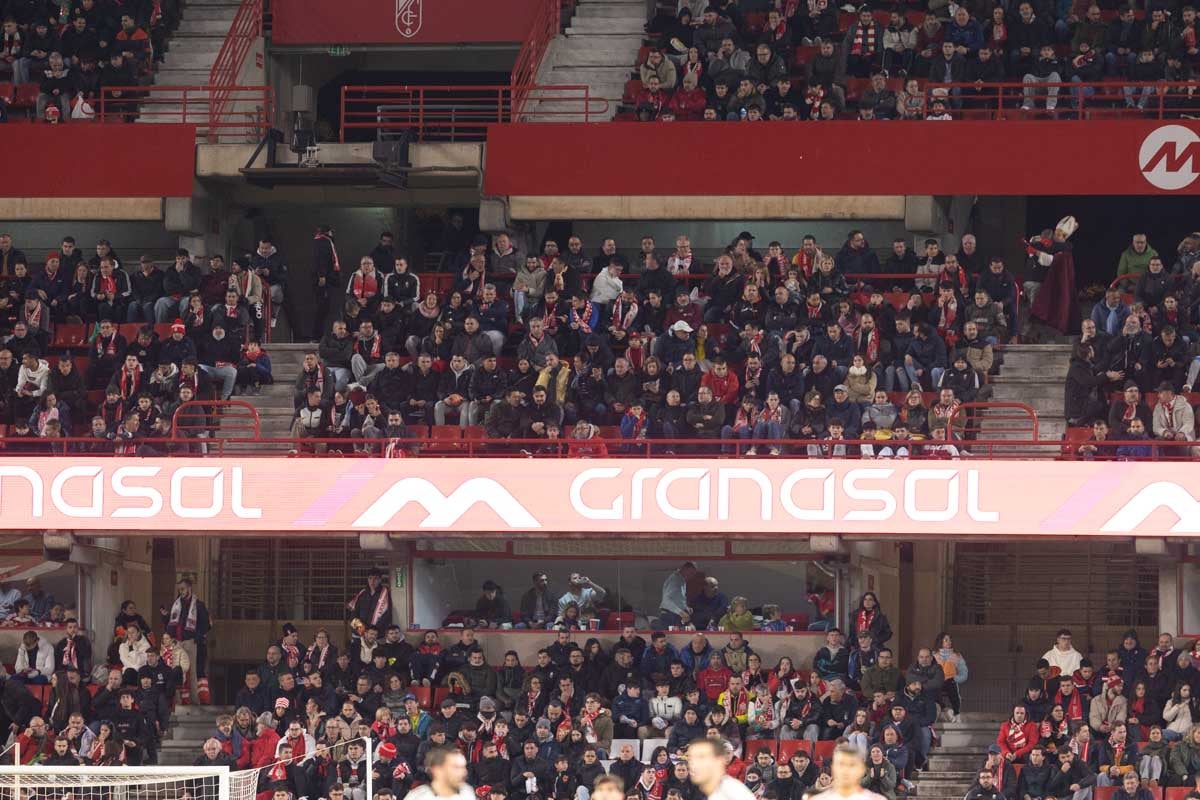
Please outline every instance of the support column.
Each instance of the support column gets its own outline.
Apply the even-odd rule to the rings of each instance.
[[[947,582],[949,578],[949,544],[940,542],[914,542],[913,547],[912,580],[911,587],[912,600],[911,637],[908,641],[911,652],[905,653],[901,663],[911,663],[920,647],[928,647],[937,633],[944,629],[949,617],[946,594]]]

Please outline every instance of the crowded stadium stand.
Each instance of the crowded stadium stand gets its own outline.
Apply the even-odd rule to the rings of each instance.
[[[1200,800],[1200,506],[1194,477],[1200,385],[1200,233],[1191,217],[1200,183],[1197,10],[1184,2],[875,0],[838,6],[827,0],[339,0],[0,0],[0,396],[0,800],[620,800],[809,800],[1028,800]],[[854,786],[835,785],[835,759],[866,764]],[[711,751],[734,782],[697,777]],[[446,783],[448,751],[467,777]]]

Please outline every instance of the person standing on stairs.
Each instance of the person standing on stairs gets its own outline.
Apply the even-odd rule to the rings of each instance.
[[[177,595],[169,611],[166,607],[159,607],[160,615],[166,631],[182,646],[194,668],[186,677],[187,681],[181,688],[184,704],[190,705],[193,697],[198,704],[207,705],[211,702],[207,672],[207,636],[211,629],[211,620],[206,605],[194,595],[192,579],[184,577],[177,582]]]

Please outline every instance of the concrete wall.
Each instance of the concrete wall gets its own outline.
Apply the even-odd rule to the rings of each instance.
[[[693,220],[698,218],[720,220],[839,220],[904,219],[906,202],[903,196],[850,197],[836,196],[775,196],[771,197],[749,196],[678,197],[672,196],[514,196],[509,198],[511,218],[518,220],[565,219],[586,220],[668,219]]]
[[[811,667],[813,654],[823,645],[823,635],[808,633],[765,633],[749,632],[744,635],[751,647],[762,656],[766,665],[773,666],[780,657],[787,656],[793,659],[797,667],[807,669]],[[516,650],[523,664],[535,663],[537,650],[553,642],[556,636],[552,631],[478,631],[477,635],[489,664],[501,664],[506,650]],[[281,634],[268,623],[249,622],[238,623],[239,639],[247,644],[246,648],[223,648],[213,658],[243,662],[260,661],[269,643],[277,640]],[[572,638],[582,645],[588,638],[597,637],[608,651],[619,637],[618,631],[574,632]],[[345,643],[349,632],[334,624],[324,624],[333,641],[341,646]],[[297,623],[302,642],[309,644],[320,624]],[[667,633],[668,641],[678,649],[687,646],[692,633]],[[448,646],[458,639],[459,631],[446,628],[439,633],[444,646]],[[711,633],[709,637],[714,646],[724,646],[729,634]],[[423,631],[407,631],[405,637],[415,647],[420,643]]]

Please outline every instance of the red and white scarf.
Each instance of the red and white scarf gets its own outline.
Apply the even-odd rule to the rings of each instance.
[[[314,240],[327,240],[329,243],[332,259],[333,269],[334,273],[340,273],[340,264],[337,253],[335,244],[331,236],[321,233],[319,233],[314,236]]]
[[[1024,726],[1014,721],[1010,721],[1006,736],[1006,741],[1010,750],[1015,752],[1023,750],[1028,744],[1024,729]]]
[[[379,293],[379,281],[376,273],[372,273],[368,275],[361,272],[356,272],[352,278],[351,289],[353,296],[360,301],[368,301],[374,297]]]
[[[121,397],[127,400],[132,399],[133,393],[137,390],[141,383],[142,371],[140,364],[131,371],[128,367],[122,367],[119,377],[119,389]]]
[[[864,26],[860,24],[856,27],[856,32],[851,47],[851,54],[862,56],[871,56],[875,51],[875,23],[871,22],[868,26]]]
[[[197,629],[198,602],[194,596],[188,595],[190,601],[186,616],[182,621],[182,628],[181,624],[183,597],[177,597],[172,605],[167,629],[176,640],[183,641],[185,631],[195,633]]]
[[[364,620],[367,624],[372,625],[378,624],[383,618],[389,606],[389,595],[387,587],[381,585],[380,590],[380,595],[376,602],[370,620]],[[366,587],[357,593],[354,599],[355,606],[364,596],[369,596],[369,590]]]
[[[613,304],[613,310],[611,327],[619,331],[624,331],[628,330],[632,327],[637,316],[639,307],[635,299],[627,303],[619,297]]]
[[[376,332],[370,341],[369,355],[367,357],[378,360],[381,356],[381,335]],[[366,341],[356,336],[354,346],[354,353],[362,354],[365,347]]]
[[[573,306],[570,313],[572,323],[577,324],[579,331],[586,334],[592,332],[590,321],[592,314],[592,305],[590,300],[585,302],[582,312],[577,311]]]
[[[323,670],[330,650],[329,645],[319,648],[315,643],[308,648],[306,653],[305,660],[313,664],[314,668],[319,671]]]
[[[103,335],[98,336],[96,340],[96,351],[98,356],[111,356],[115,355],[117,351],[116,342],[117,334],[114,332],[111,336],[106,339]]]
[[[874,364],[878,361],[879,355],[879,336],[878,329],[873,329],[866,333],[865,340],[864,358],[868,364]]]
[[[78,663],[74,641],[74,637],[64,637],[65,644],[62,661],[64,665],[78,667]]]

